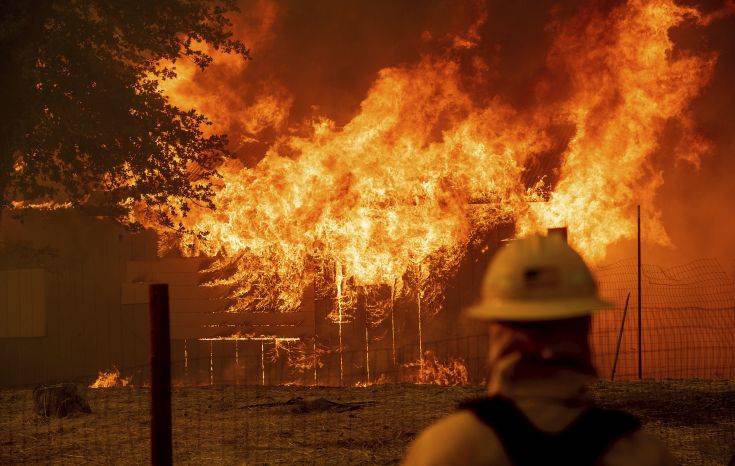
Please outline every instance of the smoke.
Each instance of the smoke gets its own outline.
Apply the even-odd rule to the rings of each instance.
[[[699,7],[707,14],[709,25],[703,28],[691,25],[674,32],[673,37],[684,53],[693,53],[703,51],[715,51],[718,57],[711,80],[700,96],[692,102],[690,119],[709,146],[707,151],[696,164],[681,160],[671,162],[662,157],[658,160],[664,181],[656,201],[675,247],[673,251],[655,251],[653,258],[663,261],[666,256],[672,257],[671,262],[680,263],[697,257],[715,257],[731,272],[735,257],[735,243],[732,239],[732,233],[735,229],[735,182],[732,177],[735,172],[735,90],[735,34],[735,5],[731,2],[707,2]],[[671,146],[663,145],[662,152]],[[690,141],[676,141],[686,144]]]
[[[546,77],[546,86],[558,86],[547,73],[546,54],[553,35],[547,25],[576,10],[572,7],[561,8],[553,1],[534,2],[532,6],[500,1],[488,3],[480,1],[457,2],[445,0],[401,2],[360,0],[348,2],[329,0],[318,2],[255,0],[240,1],[241,13],[233,17],[236,36],[244,40],[253,53],[250,62],[213,51],[215,62],[202,73],[186,62],[177,63],[179,78],[163,86],[175,104],[201,109],[214,122],[213,130],[228,133],[236,155],[249,166],[256,164],[279,135],[303,128],[310,119],[328,117],[339,126],[345,124],[359,111],[360,105],[382,69],[411,65],[430,55],[450,56],[461,65],[465,88],[479,103],[498,97],[518,107],[533,105],[540,81]],[[276,118],[265,116],[277,106]],[[547,93],[545,97],[558,98],[556,94]]]
[[[655,206],[660,212],[661,220],[672,243],[666,247],[650,243],[643,234],[644,262],[667,266],[680,264],[704,257],[716,258],[727,272],[735,274],[735,246],[730,233],[735,227],[732,201],[735,197],[735,184],[731,175],[735,172],[735,118],[731,115],[735,104],[735,89],[732,85],[735,79],[735,5],[731,0],[686,2],[702,12],[700,22],[684,24],[670,32],[678,55],[707,54],[717,56],[711,78],[700,94],[691,102],[683,128],[681,122],[669,122],[658,149],[652,158],[652,169],[663,180],[655,199]],[[608,261],[635,256],[634,240],[626,240],[614,245],[608,252]],[[641,217],[644,227],[651,213],[644,210]]]

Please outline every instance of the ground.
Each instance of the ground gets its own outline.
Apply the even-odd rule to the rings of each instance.
[[[383,385],[364,388],[237,387],[176,388],[174,395],[174,448],[176,463],[246,464],[392,464],[398,462],[408,444],[421,429],[437,418],[452,411],[458,401],[483,394],[481,387],[448,387],[401,385]],[[74,415],[68,418],[48,420],[33,413],[31,390],[0,390],[0,464],[17,463],[71,464],[90,463],[143,464],[149,462],[148,439],[149,408],[147,388],[126,387],[85,391],[94,413]],[[641,418],[647,430],[663,439],[681,464],[725,464],[735,452],[735,381],[674,381],[668,382],[604,382],[592,387],[593,398],[601,405],[629,410]],[[320,398],[331,401],[308,402]]]

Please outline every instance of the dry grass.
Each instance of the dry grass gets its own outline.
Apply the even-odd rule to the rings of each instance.
[[[459,400],[481,395],[483,389],[476,387],[441,388],[432,386],[387,385],[365,388],[235,387],[177,388],[174,395],[174,439],[175,459],[178,463],[317,464],[387,464],[399,461],[407,445],[417,432],[438,417],[451,411]],[[94,414],[47,420],[33,414],[31,390],[0,390],[0,463],[92,464],[97,463],[141,464],[148,462],[148,391],[140,388],[115,388],[86,391]],[[686,381],[657,383],[607,382],[593,387],[593,395],[601,405],[627,409],[641,417],[647,429],[667,442],[678,460],[685,464],[725,464],[735,445],[735,382]],[[293,406],[277,404],[297,397],[324,398],[340,403],[362,402],[361,409],[341,412],[291,413]]]
[[[663,440],[668,445],[679,464],[708,465],[726,465],[735,453],[735,381],[708,381],[686,380],[688,381],[599,383],[592,392],[598,404],[614,408],[627,410],[640,418],[645,424],[646,429]]]

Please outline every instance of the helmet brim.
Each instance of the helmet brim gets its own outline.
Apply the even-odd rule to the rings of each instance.
[[[613,304],[595,297],[579,297],[577,298],[533,300],[506,300],[498,299],[485,301],[465,309],[464,315],[469,318],[478,320],[501,321],[538,321],[557,320],[588,315],[600,310],[614,308]]]

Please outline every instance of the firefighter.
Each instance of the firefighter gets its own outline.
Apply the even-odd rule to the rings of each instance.
[[[669,454],[659,441],[643,432],[637,419],[627,413],[592,407],[586,395],[586,386],[597,377],[591,361],[588,339],[591,312],[611,306],[598,297],[596,283],[583,260],[560,235],[530,237],[513,241],[499,251],[489,267],[484,280],[479,304],[467,310],[467,317],[490,322],[490,368],[488,397],[464,403],[457,412],[440,420],[421,433],[410,447],[404,461],[404,465],[665,465],[672,464]]]

